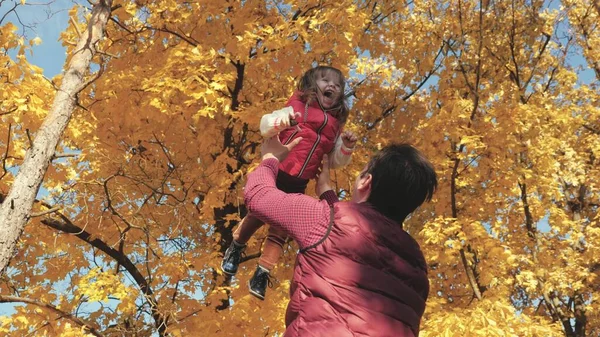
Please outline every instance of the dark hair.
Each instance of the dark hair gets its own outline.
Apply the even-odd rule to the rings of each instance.
[[[423,203],[431,200],[433,194],[437,187],[437,176],[431,163],[415,148],[408,144],[394,144],[387,146],[372,157],[362,175],[372,174],[371,190],[367,201],[378,211],[387,217],[399,223],[403,222],[407,216],[415,210]]]
[[[309,103],[317,99],[317,92],[318,88],[317,84],[317,80],[329,73],[334,73],[337,77],[340,87],[340,98],[333,108],[329,109],[331,111],[337,111],[335,116],[341,124],[345,123],[349,114],[349,109],[345,100],[345,77],[339,69],[328,66],[317,66],[306,71],[298,82],[297,89],[302,93],[301,96],[302,101]]]

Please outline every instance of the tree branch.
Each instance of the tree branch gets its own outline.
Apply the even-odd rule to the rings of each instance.
[[[31,214],[30,216],[31,218],[44,216],[58,211],[61,210],[61,207],[59,207],[55,206],[45,211],[40,212]]]
[[[434,59],[434,67],[429,71],[418,85],[410,92],[405,95],[400,99],[403,101],[407,101],[415,94],[419,91],[430,78],[441,66],[442,62],[435,64],[439,56],[442,55],[443,45],[438,51]],[[384,110],[381,116],[377,117],[366,129],[370,131],[376,128],[379,123],[384,119],[393,113],[397,107],[397,105],[389,107]]]
[[[76,316],[59,309],[56,307],[50,304],[27,298],[20,297],[8,296],[0,295],[0,303],[13,303],[18,302],[30,304],[45,308],[59,315],[61,318],[65,318],[83,327],[92,334],[97,337],[103,337],[104,335],[99,332],[98,329],[94,328],[91,324],[84,321]]]
[[[0,111],[0,116],[6,115],[10,114],[14,112],[19,108],[17,107],[13,107],[12,109],[5,111]]]
[[[13,124],[9,123],[8,128],[8,134],[6,144],[6,150],[4,156],[3,154],[2,163],[3,173],[0,177],[0,181],[8,172],[8,171],[6,167],[6,160],[8,157],[9,150],[10,146],[11,137],[12,125]]]
[[[144,294],[144,297],[150,306],[153,317],[160,336],[166,336],[166,332],[167,328],[164,316],[159,312],[157,300],[155,299],[150,285],[145,278],[133,263],[125,254],[116,250],[100,239],[96,236],[79,227],[74,224],[65,216],[59,212],[56,214],[62,219],[46,218],[40,221],[42,224],[60,231],[74,235],[80,239],[103,252],[122,265],[133,278]]]
[[[482,295],[480,289],[480,287],[477,281],[472,268],[469,264],[466,255],[464,248],[461,248],[459,252],[460,252],[461,260],[464,267],[470,285],[473,291],[474,295],[478,300],[482,300]]]

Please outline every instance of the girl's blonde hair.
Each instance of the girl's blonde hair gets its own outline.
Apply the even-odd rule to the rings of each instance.
[[[332,73],[336,75],[340,86],[341,95],[339,96],[338,101],[329,111],[337,111],[336,117],[341,124],[345,123],[349,114],[349,109],[345,100],[345,79],[341,71],[336,68],[328,66],[317,66],[306,71],[301,78],[298,83],[297,89],[301,92],[301,100],[310,103],[316,99],[318,102],[317,93],[318,89],[317,80],[329,73]]]

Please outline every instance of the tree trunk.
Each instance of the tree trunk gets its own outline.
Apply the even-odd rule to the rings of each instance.
[[[4,271],[13,254],[17,241],[23,230],[29,218],[38,191],[46,171],[54,155],[56,147],[72,115],[76,102],[76,95],[85,87],[84,76],[88,70],[91,61],[96,52],[95,47],[97,43],[104,35],[104,30],[111,13],[112,0],[100,0],[93,6],[92,15],[86,30],[82,32],[71,60],[66,71],[60,88],[57,92],[51,110],[38,131],[31,147],[28,151],[11,188],[0,207],[0,274]]]

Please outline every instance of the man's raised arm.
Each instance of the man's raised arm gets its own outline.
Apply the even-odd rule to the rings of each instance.
[[[262,150],[263,159],[260,165],[248,177],[244,193],[246,206],[253,215],[270,225],[282,229],[303,248],[315,243],[325,234],[329,221],[331,194],[335,197],[334,193],[330,192],[328,197],[324,192],[325,200],[318,200],[303,194],[288,194],[276,188],[276,178],[278,170],[279,160],[284,158],[287,154],[299,141],[294,142],[286,146],[282,145],[276,137],[265,140]]]

